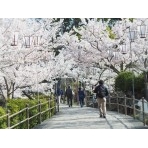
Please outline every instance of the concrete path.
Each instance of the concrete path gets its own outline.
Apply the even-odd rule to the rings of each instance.
[[[34,129],[144,129],[148,128],[148,127],[143,126],[143,123],[135,119],[135,121],[132,117],[123,115],[124,114],[117,114],[117,112],[107,111],[107,118],[100,118],[98,109],[94,108],[86,107],[81,108],[78,106],[74,106],[71,108],[68,107],[68,106],[61,104],[60,107],[60,113],[59,111],[56,115],[36,126]]]

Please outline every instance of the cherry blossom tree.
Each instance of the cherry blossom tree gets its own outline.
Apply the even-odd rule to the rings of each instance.
[[[141,39],[138,33],[133,43],[129,39],[129,31],[137,31],[137,26],[143,24],[147,25],[148,23],[147,19],[122,19],[116,22],[113,26],[109,26],[109,21],[104,21],[97,19],[81,19],[81,25],[75,29],[75,27],[69,32],[62,33],[61,28],[63,24],[63,18],[56,22],[56,19],[48,19],[44,18],[42,19],[0,19],[0,55],[0,79],[1,91],[8,99],[11,94],[13,99],[14,92],[20,89],[23,90],[30,89],[34,91],[38,91],[44,92],[44,90],[52,89],[54,84],[53,79],[61,78],[66,76],[71,77],[78,81],[82,81],[86,82],[90,85],[95,85],[99,79],[103,79],[107,81],[113,80],[120,72],[132,69],[137,73],[143,72],[147,72],[148,68],[147,39]],[[122,45],[126,45],[127,51],[123,50]]]
[[[1,48],[0,70],[1,74],[1,85],[3,90],[6,90],[6,98],[9,98],[12,93],[13,96],[14,91],[19,88],[31,87],[32,86],[39,85],[48,75],[48,77],[53,75],[49,75],[52,69],[53,63],[51,62],[54,56],[53,51],[53,47],[54,47],[56,43],[53,43],[53,40],[56,40],[56,35],[61,24],[61,22],[56,22],[54,23],[52,19],[43,19],[39,22],[35,22],[37,21],[33,19],[1,19],[1,40],[0,44]]]

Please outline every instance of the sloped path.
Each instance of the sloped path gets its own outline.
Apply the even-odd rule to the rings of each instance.
[[[143,123],[129,116],[125,116],[124,114],[116,113],[118,112],[107,111],[107,117],[106,119],[102,118],[99,117],[99,113],[98,109],[94,108],[86,107],[81,108],[78,106],[74,106],[71,108],[70,109],[67,105],[61,104],[60,105],[60,113],[59,111],[56,115],[36,126],[34,129],[144,129],[148,128],[147,126],[143,126]]]

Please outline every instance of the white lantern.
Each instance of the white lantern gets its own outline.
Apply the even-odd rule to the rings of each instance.
[[[121,48],[121,52],[122,54],[126,54],[127,52],[127,48],[125,43],[124,43],[119,47]]]
[[[114,60],[116,61],[120,59],[119,54],[118,52],[114,52],[113,55],[114,53]]]
[[[113,54],[112,50],[108,50],[109,51],[107,51],[110,58],[111,56],[112,58]]]
[[[32,41],[33,46],[36,47],[40,45],[40,37],[38,36],[33,36]]]
[[[135,40],[137,36],[137,32],[133,30],[131,31],[130,29],[129,34],[129,39],[131,42],[135,42],[133,41]]]
[[[13,39],[11,45],[12,46],[17,46],[18,42],[18,38],[19,32],[17,31],[16,30],[13,34]]]
[[[24,44],[26,48],[30,48],[32,41],[32,37],[30,36],[24,36]]]
[[[146,38],[147,32],[147,26],[145,25],[142,25],[138,26],[138,31],[140,38]]]

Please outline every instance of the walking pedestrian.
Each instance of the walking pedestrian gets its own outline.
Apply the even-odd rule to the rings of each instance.
[[[61,102],[61,91],[59,87],[58,86],[56,94],[57,96],[57,103],[60,104]]]
[[[64,95],[62,88],[60,92],[62,103],[64,103],[64,99],[63,95]]]
[[[83,90],[81,90],[81,86],[78,91],[79,101],[81,107],[85,106],[84,105],[84,101],[85,95]]]
[[[67,102],[70,108],[71,106],[72,108],[72,99],[73,97],[72,90],[69,85],[68,88],[67,88],[65,93],[65,97],[67,97]]]
[[[98,102],[98,106],[100,114],[100,117],[102,117],[106,118],[106,96],[108,96],[109,92],[108,94],[108,89],[104,86],[104,82],[105,81],[101,80],[99,81],[99,85],[95,87],[94,93],[96,93],[97,100]]]

